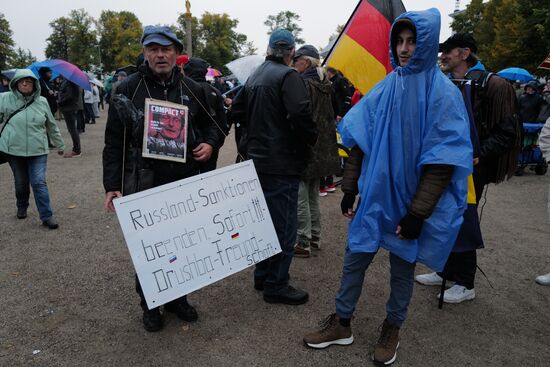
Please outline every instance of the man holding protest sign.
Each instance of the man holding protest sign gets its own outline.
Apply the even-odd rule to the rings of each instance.
[[[295,39],[289,31],[277,28],[270,36],[266,60],[248,79],[241,93],[236,97],[232,107],[233,117],[243,122],[243,135],[239,144],[240,151],[253,160],[277,234],[282,252],[257,264],[254,276],[254,288],[263,291],[263,297],[265,302],[298,305],[308,301],[308,293],[288,285],[288,272],[293,256],[297,230],[297,208],[299,177],[306,166],[311,148],[317,140],[317,129],[312,119],[309,96],[306,88],[298,73],[289,67],[295,54]]]
[[[141,40],[145,62],[138,68],[138,72],[125,79],[117,88],[117,94],[112,97],[105,133],[105,145],[103,153],[103,181],[106,192],[105,207],[109,212],[114,210],[112,199],[189,177],[199,173],[199,162],[209,161],[213,149],[218,148],[221,142],[219,131],[202,107],[206,105],[206,101],[197,99],[201,88],[190,79],[182,75],[176,65],[177,56],[184,46],[168,26],[146,26]],[[188,131],[184,136],[188,153],[186,159],[177,161],[142,158],[143,136],[149,132],[144,129],[144,113],[146,101],[160,105],[169,102],[189,111],[186,115]],[[136,289],[140,297],[143,310],[143,324],[146,331],[157,331],[162,329],[163,323],[159,307],[148,310],[139,280],[136,276]],[[188,321],[195,321],[198,317],[196,311],[183,296],[164,305],[164,311],[176,313],[179,318]]]

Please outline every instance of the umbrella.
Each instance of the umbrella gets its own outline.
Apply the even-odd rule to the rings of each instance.
[[[527,82],[535,78],[526,70],[522,68],[515,67],[511,67],[502,70],[497,73],[497,75],[510,80],[518,80],[522,82]]]
[[[122,71],[124,71],[127,75],[128,76],[136,72],[137,72],[138,68],[134,65],[128,65],[117,69],[115,73],[115,75]]]
[[[226,66],[237,78],[241,84],[245,84],[248,78],[257,68],[260,65],[265,61],[264,57],[257,55],[248,55],[250,56],[245,56],[230,62]]]
[[[550,55],[548,55],[542,63],[537,68],[544,69],[550,70]]]
[[[1,72],[1,75],[5,78],[9,80],[11,80],[15,74],[15,73],[17,69],[9,69]]]
[[[223,75],[222,74],[219,70],[212,68],[208,68],[206,76],[214,77],[218,77]]]
[[[104,86],[102,82],[97,79],[94,75],[90,73],[86,73],[87,76],[89,80],[89,82],[101,88],[104,88]]]
[[[90,84],[87,75],[76,66],[66,61],[59,59],[52,59],[40,62],[36,62],[30,65],[28,69],[32,70],[35,75],[39,78],[38,70],[42,67],[47,67],[51,69],[53,74],[60,74],[66,79],[76,84],[82,88],[91,91]]]

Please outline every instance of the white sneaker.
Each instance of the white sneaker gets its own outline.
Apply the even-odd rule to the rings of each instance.
[[[550,273],[536,277],[535,281],[539,284],[542,285],[546,286],[550,286]]]
[[[475,299],[475,290],[470,288],[470,290],[463,286],[455,285],[450,288],[444,292],[444,302],[449,303],[460,303],[464,301],[471,300]],[[439,299],[440,295],[438,293],[437,298]]]
[[[415,276],[415,279],[418,283],[429,286],[440,286],[442,283],[443,279],[435,272],[432,273],[419,275]],[[446,285],[450,286],[454,285],[454,282],[452,281],[447,280]]]

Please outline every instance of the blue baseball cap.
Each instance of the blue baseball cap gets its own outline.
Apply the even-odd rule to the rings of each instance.
[[[273,31],[269,39],[269,47],[272,49],[284,49],[289,50],[295,47],[295,41],[294,37],[291,32],[285,29],[280,28]]]
[[[181,52],[183,49],[183,44],[177,37],[170,27],[166,26],[150,26],[145,26],[141,40],[142,45],[146,46],[150,44],[158,44],[162,46],[168,46],[172,44]]]

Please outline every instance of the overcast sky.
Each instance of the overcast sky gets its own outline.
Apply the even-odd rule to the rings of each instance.
[[[66,15],[73,9],[84,8],[93,18],[98,18],[102,10],[129,11],[134,12],[143,24],[174,24],[179,14],[185,11],[185,0],[154,0],[150,1],[138,0],[2,0],[0,11],[5,15],[11,26],[16,47],[30,50],[39,60],[44,58],[44,50],[46,46],[46,39],[51,33],[50,22],[55,18]],[[191,0],[191,10],[194,16],[200,17],[205,11],[213,13],[227,13],[231,17],[239,20],[237,31],[246,35],[254,44],[262,55],[267,45],[267,28],[263,23],[269,15],[285,10],[293,11],[301,17],[300,25],[303,29],[302,36],[307,42],[317,47],[326,45],[329,37],[335,30],[337,25],[346,23],[358,0],[300,0],[199,0]],[[446,39],[451,33],[449,26],[451,19],[448,15],[454,10],[455,0],[403,0],[407,10],[421,10],[433,7],[438,8],[442,14],[441,40]],[[462,0],[462,8],[470,1]]]

